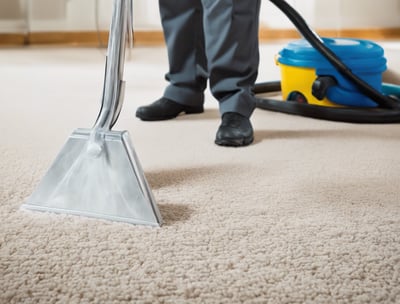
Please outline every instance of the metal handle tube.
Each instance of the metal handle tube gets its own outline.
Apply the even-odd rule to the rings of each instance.
[[[124,89],[123,74],[125,58],[128,11],[130,0],[114,0],[113,13],[110,30],[107,54],[103,93],[100,112],[95,123],[94,128],[98,128],[106,130],[110,130],[115,123],[119,115],[122,106]]]

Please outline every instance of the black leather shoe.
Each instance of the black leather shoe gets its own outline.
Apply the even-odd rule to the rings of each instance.
[[[215,142],[217,145],[226,146],[234,146],[232,147],[246,146],[252,143],[254,139],[253,134],[253,129],[250,120],[246,117],[240,114],[233,112],[229,112],[222,115],[222,122],[217,132]]]
[[[136,117],[140,118],[141,120],[148,121],[168,120],[176,117],[183,112],[187,114],[192,114],[205,112],[204,111],[203,105],[199,106],[188,106],[180,104],[169,99],[163,97],[147,106],[142,106],[137,109],[136,113]]]

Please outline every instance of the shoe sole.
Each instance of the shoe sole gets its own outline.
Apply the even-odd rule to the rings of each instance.
[[[178,117],[173,115],[171,116],[164,116],[160,117],[148,116],[143,116],[137,115],[135,116],[143,121],[159,121],[172,119]]]
[[[158,121],[167,120],[175,118],[181,114],[182,113],[184,113],[188,115],[193,114],[200,114],[204,112],[204,109],[199,110],[197,109],[193,110],[191,110],[183,111],[175,115],[161,116],[158,117],[154,116],[148,116],[140,115],[136,113],[136,117],[142,120],[143,121]]]
[[[238,147],[247,146],[251,144],[254,140],[254,137],[249,137],[251,138],[246,138],[232,139],[234,138],[228,139],[216,139],[214,143],[220,146],[233,147]]]

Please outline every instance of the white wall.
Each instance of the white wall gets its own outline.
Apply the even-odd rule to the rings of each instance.
[[[134,0],[134,21],[136,28],[160,29],[161,27],[160,18],[159,13],[158,0]]]
[[[96,30],[98,25],[101,30],[108,30],[111,17],[112,0],[0,0],[0,32],[19,31],[27,30],[25,20],[29,20],[30,31],[85,31]],[[400,0],[294,0],[286,0],[300,12],[312,27],[317,28],[337,29],[346,28],[371,28],[375,27],[382,28],[400,27]],[[161,29],[158,7],[158,0],[134,0],[135,29]],[[278,10],[271,2],[263,0],[260,19],[262,25],[274,28],[292,28],[291,24],[283,13]],[[30,6],[29,14],[25,14],[27,2]]]
[[[384,28],[396,28],[400,27],[400,0],[338,0],[334,1],[330,0],[316,0],[314,9],[315,21],[316,26],[320,28],[334,28],[335,24],[338,24],[340,28],[369,28],[373,27]]]
[[[286,1],[299,11],[312,27],[321,29],[384,28],[396,28],[400,27],[400,0],[288,0]],[[280,11],[269,1],[262,2],[261,19],[261,23],[272,28],[291,28],[292,26],[284,14]]]
[[[26,31],[25,12],[26,9],[23,0],[0,0],[0,32],[22,32]]]
[[[30,28],[32,32],[49,31],[89,31],[96,30],[98,26],[102,30],[108,29],[112,13],[112,0],[28,0],[31,2],[30,19]],[[42,13],[44,7],[47,13]]]
[[[64,31],[93,31],[98,27],[102,30],[108,30],[111,17],[113,0],[0,0],[3,4],[0,7],[3,11],[0,14],[0,32],[13,32],[29,30],[33,32]],[[19,3],[20,13],[15,13],[15,5],[16,1]],[[15,17],[11,19],[6,17],[10,15]]]

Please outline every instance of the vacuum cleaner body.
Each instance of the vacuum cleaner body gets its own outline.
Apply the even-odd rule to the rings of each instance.
[[[351,81],[346,78],[323,56],[304,39],[300,39],[289,43],[277,55],[276,62],[280,68],[281,74],[281,87],[283,100],[287,100],[292,101],[330,107],[377,107],[376,103],[358,89]],[[322,38],[325,45],[331,49],[356,75],[378,91],[382,91],[382,74],[386,69],[386,60],[384,56],[384,50],[377,44],[371,41],[358,39],[332,38]]]
[[[285,14],[305,39],[290,43],[280,52],[276,62],[281,68],[282,80],[255,84],[253,91],[257,98],[256,106],[261,109],[314,118],[335,121],[355,123],[400,123],[400,88],[394,85],[382,83],[382,75],[386,68],[386,61],[383,50],[380,46],[370,41],[357,39],[345,39],[321,38],[310,28],[300,14],[284,0],[269,0]],[[259,95],[274,92],[282,92],[284,102]]]

